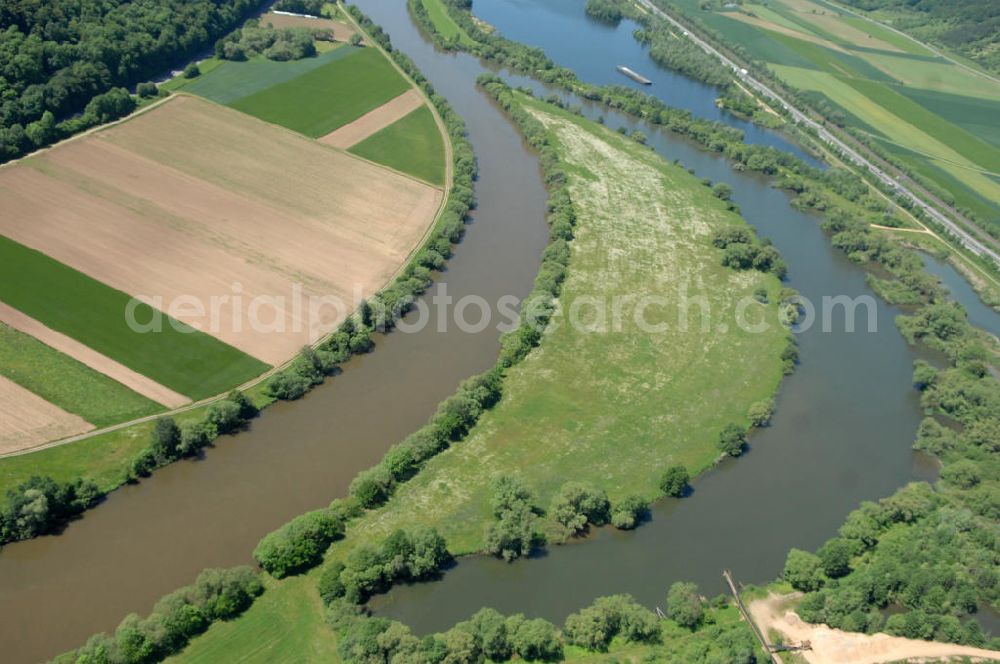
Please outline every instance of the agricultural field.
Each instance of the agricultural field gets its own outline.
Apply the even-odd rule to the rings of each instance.
[[[752,56],[767,63],[779,78],[787,84],[821,98],[844,115],[848,123],[867,134],[877,144],[917,172],[949,191],[959,206],[972,210],[983,225],[1000,231],[1000,136],[992,119],[1000,109],[1000,83],[945,59],[931,50],[884,27],[837,10],[834,6],[809,0],[783,0],[767,3],[747,3],[720,11],[702,11],[695,0],[672,0],[673,4],[747,50]]]
[[[315,57],[283,62],[279,62],[260,57],[242,62],[213,60],[214,66],[195,79],[177,78],[179,90],[226,105],[274,86],[288,81],[338,60],[356,53],[357,49],[347,46],[342,46],[336,49],[319,54]]]
[[[422,105],[402,118],[351,147],[349,152],[409,174],[435,185],[442,186],[445,178],[444,143],[432,113],[427,105]]]
[[[56,438],[60,438],[90,430],[92,426],[80,417],[64,411],[4,377],[0,375],[0,398],[4,405],[4,416],[0,421],[0,453],[15,451]]]
[[[348,313],[328,307],[312,322],[290,307],[295,287],[305,295],[334,295],[351,305],[357,294],[370,295],[384,284],[405,259],[434,217],[442,192],[234,111],[190,96],[181,96],[115,127],[42,154],[0,174],[0,186],[9,206],[0,229],[9,239],[0,246],[33,271],[36,290],[8,288],[0,297],[22,311],[192,398],[218,393],[293,355],[301,345],[314,340]],[[177,314],[182,323],[213,332],[188,334],[166,325],[160,334],[134,335],[120,315],[130,297],[126,293],[160,297],[165,304],[191,295],[205,306]],[[245,303],[260,298],[287,298],[272,305],[275,327],[251,324],[248,308],[234,299],[217,302],[217,316],[212,316],[209,299],[233,294],[236,283]],[[102,331],[108,319],[115,320],[116,331]],[[152,313],[144,309],[135,318],[144,322]],[[15,243],[30,243],[45,256]],[[176,358],[165,367],[162,357]]]
[[[313,138],[318,138],[356,119],[409,89],[410,85],[385,57],[375,48],[342,47],[332,54],[347,48],[353,49],[347,56],[334,59],[301,75],[228,103],[231,107],[271,123],[283,126]]]
[[[33,337],[0,323],[0,374],[65,411],[79,416],[96,427],[100,427],[152,414],[162,409],[161,405],[131,390],[109,377],[52,348]]]
[[[263,26],[270,25],[276,28],[302,27],[311,29],[328,31],[337,42],[347,42],[356,32],[354,28],[343,21],[326,18],[315,18],[270,12],[261,17],[259,23]]]
[[[772,301],[748,316],[777,315],[775,302],[781,287],[777,277],[756,272],[738,272],[722,266],[711,240],[715,230],[744,223],[696,178],[628,138],[588,121],[523,96],[519,97],[549,130],[567,166],[570,193],[579,211],[568,274],[559,299],[565,310],[579,297],[609,298],[618,293],[650,294],[650,284],[676,284],[695,274],[688,297],[704,295],[709,299],[714,334],[704,335],[699,324],[653,333],[639,329],[626,307],[620,330],[612,334],[556,318],[536,349],[506,373],[503,400],[484,414],[467,438],[428,461],[415,477],[398,486],[386,506],[367,512],[351,523],[345,540],[333,546],[329,555],[340,559],[355,546],[377,543],[395,528],[430,524],[446,537],[449,551],[459,554],[481,551],[485,525],[491,521],[491,480],[504,473],[515,474],[536,493],[538,505],[547,505],[567,477],[605,489],[613,503],[629,493],[660,496],[659,480],[667,466],[683,464],[694,474],[711,466],[719,456],[717,441],[720,428],[729,421],[745,425],[748,406],[773,394],[783,374],[779,356],[786,343],[785,329],[777,323],[761,335],[715,325],[730,319],[736,301],[764,286]],[[248,661],[264,661],[264,653],[328,651],[328,634],[306,642],[268,618],[280,606],[307,632],[320,617],[314,589],[318,571],[274,584],[243,617],[214,627],[195,641],[177,661],[206,661],[229,646]],[[674,287],[653,287],[668,301],[647,318],[651,324],[677,320],[682,300]]]
[[[0,171],[0,194],[5,198],[5,214],[0,224],[0,274],[0,300],[18,311],[175,391],[195,400],[224,390],[266,370],[266,365],[209,335],[185,328],[174,319],[166,320],[161,330],[139,335],[129,327],[124,313],[133,297],[118,287],[129,282],[127,265],[107,258],[116,255],[114,238],[125,244],[139,239],[133,228],[130,234],[123,225],[111,229],[107,237],[94,228],[112,220],[96,214],[81,221],[78,215],[89,206],[87,201],[77,201],[68,191],[38,178],[35,169],[20,166]],[[123,260],[130,254],[135,263],[147,263],[138,246],[119,246]],[[135,310],[136,320],[149,321],[156,315],[150,305],[139,303]],[[34,241],[38,249],[20,244],[17,240]],[[91,250],[88,258],[72,259],[86,252],[89,243]],[[48,151],[43,158],[51,159],[59,150]],[[130,292],[153,293],[141,287]],[[87,274],[86,265],[92,264],[92,275]],[[137,244],[148,245],[149,237]],[[103,213],[102,202],[95,203]]]

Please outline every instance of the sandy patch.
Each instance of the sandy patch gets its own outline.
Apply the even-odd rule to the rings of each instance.
[[[39,444],[92,430],[94,427],[79,416],[68,413],[4,377],[0,375],[0,401],[4,406],[0,419],[0,454],[6,454],[30,448]]]
[[[269,23],[276,28],[301,27],[327,30],[332,32],[336,41],[347,42],[355,32],[353,27],[344,22],[323,18],[314,18],[276,14],[272,12],[260,17],[260,23],[263,27]]]
[[[415,89],[411,89],[355,120],[318,139],[319,141],[332,146],[344,149],[351,147],[371,135],[397,121],[418,108],[424,103],[421,94]]]
[[[266,362],[280,363],[339,323],[361,297],[369,297],[395,275],[432,222],[443,194],[440,190],[225,107],[182,95],[125,123],[54,148],[0,170],[0,196],[4,201],[0,232],[124,292],[143,298],[178,318]],[[343,309],[316,299],[329,296],[342,301]]]
[[[784,635],[787,642],[810,641],[811,649],[799,653],[809,664],[877,664],[906,661],[945,661],[966,657],[976,661],[1000,661],[1000,652],[965,646],[895,637],[880,633],[872,635],[853,633],[832,629],[825,625],[814,625],[803,622],[796,613],[787,609],[787,603],[798,595],[781,596],[773,595],[766,599],[752,602],[749,608],[754,620],[765,634],[772,629]]]
[[[190,399],[136,372],[108,357],[48,327],[27,315],[5,304],[0,301],[0,321],[19,331],[30,335],[49,346],[71,357],[93,369],[110,377],[136,392],[162,405],[173,408],[186,404]]]

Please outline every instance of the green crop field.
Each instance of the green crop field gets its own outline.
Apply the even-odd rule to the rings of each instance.
[[[435,185],[443,186],[445,173],[444,145],[441,133],[429,108],[424,105],[392,124],[375,133],[349,149],[350,152],[414,176]]]
[[[0,237],[0,300],[37,320],[177,392],[196,399],[220,393],[266,371],[267,365],[214,338],[173,321],[182,331],[174,328],[164,315],[162,331],[140,334],[129,328],[124,314],[132,298],[40,253],[4,237]],[[141,302],[134,312],[137,321],[151,321],[156,311]]]
[[[337,48],[320,54],[314,57],[285,62],[272,61],[262,56],[243,62],[224,61],[197,78],[189,80],[180,78],[183,83],[177,86],[186,92],[197,95],[222,104],[229,104],[278,84],[288,81],[337,60],[356,53],[359,49],[342,45]]]
[[[378,49],[369,48],[355,49],[349,56],[338,58],[289,80],[276,84],[230,103],[231,107],[272,123],[280,125],[314,138],[320,137],[361,116],[409,89],[409,84]]]
[[[78,415],[97,427],[101,427],[151,414],[163,410],[162,406],[144,397],[112,379],[53,349],[30,336],[0,323],[0,374],[68,412]]]

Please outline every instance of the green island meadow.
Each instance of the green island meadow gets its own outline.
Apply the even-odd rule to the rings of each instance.
[[[688,286],[690,297],[705,295],[710,304],[714,334],[704,334],[697,323],[687,330],[671,324],[671,330],[651,334],[635,325],[626,306],[619,333],[581,328],[556,315],[537,348],[505,372],[501,402],[483,413],[466,438],[427,461],[419,473],[397,487],[384,505],[362,513],[327,553],[328,565],[350,558],[352,550],[376,545],[397,528],[433,527],[444,536],[451,554],[469,554],[484,550],[484,532],[494,519],[490,499],[497,477],[512,475],[530,489],[539,505],[548,505],[567,476],[606,493],[613,505],[635,492],[648,501],[663,495],[662,478],[668,468],[682,464],[693,476],[719,459],[719,434],[725,422],[748,428],[748,408],[773,396],[784,372],[780,355],[787,345],[786,329],[776,322],[781,284],[773,274],[724,268],[712,237],[721,230],[746,228],[744,222],[704,184],[679,166],[669,164],[638,142],[566,111],[517,93],[516,100],[540,125],[568,177],[566,189],[577,211],[568,270],[559,298],[564,309],[582,297],[608,298],[624,293],[664,295],[666,304],[646,317],[652,324],[678,320],[680,301],[676,286],[686,274],[699,275]],[[239,619],[214,625],[172,661],[210,661],[222,651],[241,661],[300,661],[318,653],[339,662],[333,630],[317,630],[323,619],[316,589],[319,569],[278,582],[269,580],[267,593]],[[749,320],[766,314],[775,322],[767,333],[750,334],[730,324],[734,305],[760,288],[766,289],[770,304],[753,303]],[[750,637],[731,608],[718,608],[713,630],[738,633],[736,641]],[[687,641],[704,643],[703,638],[667,620],[657,625],[671,640],[676,636],[681,658]],[[642,653],[647,646],[621,642],[610,652]],[[602,661],[602,656],[570,648],[567,658]]]

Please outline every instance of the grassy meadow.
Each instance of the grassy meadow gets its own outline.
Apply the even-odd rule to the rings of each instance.
[[[570,192],[579,210],[568,275],[559,298],[565,311],[578,299],[594,297],[599,301],[625,294],[664,296],[659,312],[646,312],[652,324],[674,321],[681,304],[676,285],[687,281],[688,297],[705,296],[711,308],[712,334],[702,332],[698,321],[685,331],[679,324],[657,333],[640,330],[626,304],[620,331],[600,330],[582,314],[580,327],[557,315],[537,348],[506,374],[503,400],[484,415],[468,437],[430,460],[414,478],[399,486],[387,504],[352,521],[345,539],[332,547],[328,555],[339,559],[355,546],[377,542],[396,528],[431,524],[446,537],[449,550],[460,555],[482,550],[484,526],[492,520],[489,503],[491,481],[500,474],[515,474],[537,494],[537,503],[545,507],[565,480],[573,479],[606,489],[613,503],[629,493],[660,496],[659,480],[665,468],[682,462],[693,474],[708,468],[718,457],[717,436],[724,425],[735,422],[745,426],[748,406],[773,394],[783,376],[779,356],[786,343],[785,329],[775,323],[766,333],[752,334],[729,324],[735,302],[763,286],[775,303],[781,284],[773,275],[725,269],[711,240],[715,230],[744,223],[696,178],[635,142],[604,127],[522,96],[521,100],[545,124],[564,161]],[[189,647],[176,661],[205,661],[229,647],[239,661],[300,661],[309,653],[332,653],[328,633],[309,636],[321,616],[315,589],[318,568],[307,575],[271,584],[265,596],[241,618],[213,627]],[[776,305],[754,304],[747,318],[776,317]]]
[[[159,412],[163,407],[103,374],[48,346],[33,337],[0,323],[0,374],[66,411],[78,415],[97,427],[102,427]]]
[[[463,45],[472,45],[476,42],[465,33],[463,29],[451,18],[441,0],[420,0],[427,12],[437,31],[447,40],[458,39],[459,43]]]
[[[842,110],[849,123],[867,133],[881,147],[914,170],[950,192],[959,206],[971,209],[982,224],[1000,232],[1000,129],[992,119],[1000,109],[1000,85],[946,60],[921,45],[882,26],[837,11],[832,6],[808,0],[780,0],[768,3],[743,3],[738,9],[703,11],[696,0],[673,0],[674,5],[745,48],[756,59],[764,60],[784,83],[824,98],[831,105]]]
[[[0,300],[55,330],[194,400],[219,393],[264,372],[268,366],[209,335],[190,329],[182,332],[172,326],[164,314],[162,331],[140,334],[129,328],[124,314],[131,297],[36,251],[0,236]],[[140,303],[135,312],[136,321],[150,321],[155,313],[152,307]]]
[[[318,138],[356,119],[409,89],[410,85],[379,50],[370,48],[355,49],[348,57],[338,58],[288,80],[278,83],[229,103],[231,107],[272,123],[283,126],[311,137]]]
[[[350,148],[349,152],[409,174],[440,187],[444,184],[445,170],[445,155],[443,138],[430,108],[424,105],[395,122],[372,135]]]

